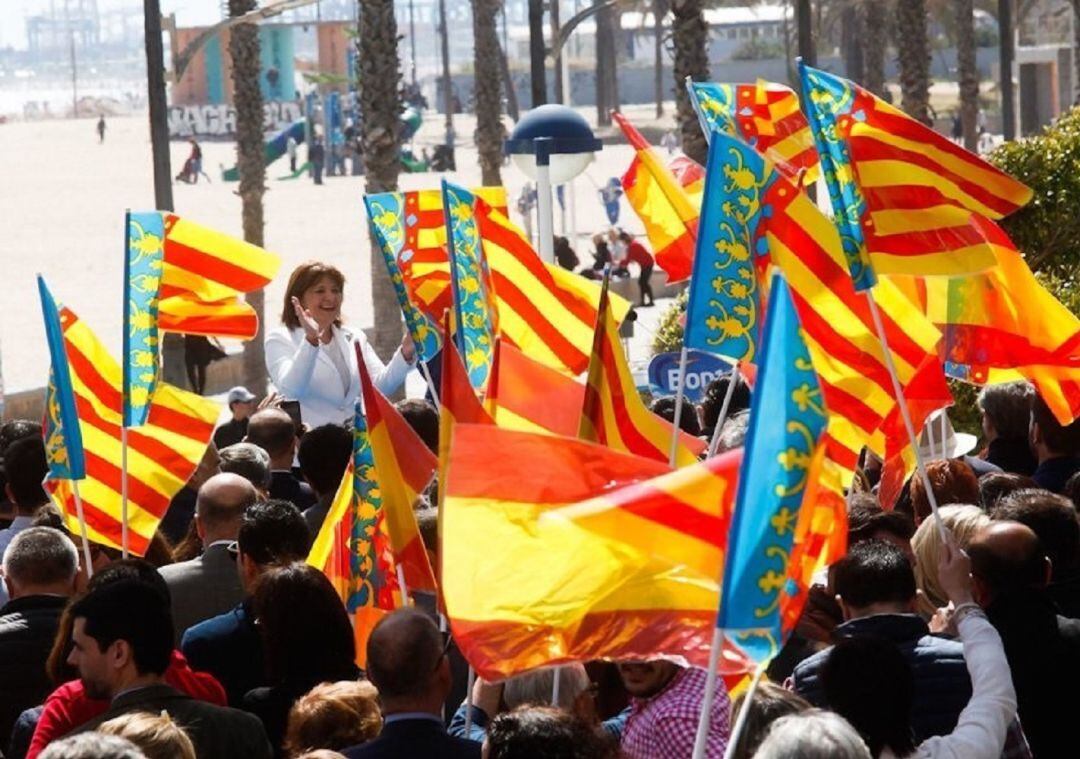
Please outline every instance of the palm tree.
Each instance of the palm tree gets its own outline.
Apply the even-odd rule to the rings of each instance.
[[[618,107],[617,53],[616,30],[619,23],[618,11],[610,7],[606,7],[596,14],[596,59],[595,63],[597,119],[600,126],[607,126],[611,125],[610,111]],[[602,4],[604,0],[594,0],[596,5]]]
[[[931,58],[927,27],[928,18],[925,0],[897,0],[895,39],[900,70],[901,107],[909,115],[923,123],[929,123],[930,62]]]
[[[663,58],[663,20],[669,9],[669,0],[652,0],[652,9],[654,24],[654,83],[656,107],[655,118],[660,118],[664,115]]]
[[[969,150],[973,151],[977,149],[978,138],[977,129],[979,82],[976,60],[976,47],[973,0],[953,0],[955,7],[955,14],[958,78],[960,101],[960,114],[963,130],[964,146]]]
[[[400,85],[400,63],[397,45],[398,37],[393,0],[359,0],[358,57],[358,87],[362,122],[361,133],[365,170],[365,192],[370,193],[397,191],[400,168],[401,131],[399,118],[402,108]],[[401,318],[396,296],[376,241],[371,240],[371,287],[375,329],[373,343],[377,352],[384,357],[391,355],[401,338]]]
[[[229,51],[232,61],[232,76],[236,114],[237,148],[237,163],[239,174],[239,193],[242,204],[242,221],[244,240],[261,247],[264,243],[264,216],[263,199],[266,175],[264,155],[263,103],[260,85],[260,45],[257,25],[243,22],[230,29]],[[264,345],[264,290],[247,293],[246,300],[259,317],[259,330],[255,338],[244,344],[242,363],[244,384],[258,396],[265,394],[267,386],[267,374]],[[257,0],[228,0],[229,16],[239,16],[257,8]]]
[[[880,96],[885,95],[885,60],[887,44],[887,20],[888,8],[885,0],[871,0],[862,3],[863,20],[861,24],[863,45],[864,87]]]
[[[695,81],[707,81],[710,77],[708,50],[708,28],[704,18],[704,0],[672,0],[671,9],[673,14],[672,37],[674,48],[674,72],[677,116],[682,135],[682,147],[687,156],[704,165],[707,158],[707,144],[685,86],[685,81],[688,77]]]
[[[501,120],[500,77],[493,73],[499,70],[501,55],[496,26],[496,18],[501,4],[500,0],[472,0],[473,27],[474,31],[475,110],[477,122],[475,140],[478,149],[483,184],[489,186],[502,186],[500,168],[502,163],[504,128]],[[563,65],[568,65],[563,55]]]

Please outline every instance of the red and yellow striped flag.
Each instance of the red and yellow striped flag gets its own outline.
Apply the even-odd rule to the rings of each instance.
[[[570,436],[575,436],[579,429],[585,389],[584,385],[560,372],[531,359],[515,346],[500,339],[496,344],[492,378],[484,404],[497,425],[505,428]]]
[[[123,417],[121,368],[90,328],[66,307],[60,313],[86,464],[86,478],[78,483],[90,541],[120,549],[122,540],[121,503],[121,428]],[[147,423],[128,431],[128,506],[129,548],[134,555],[143,556],[172,498],[193,474],[209,444],[219,412],[217,403],[160,382],[149,400]],[[79,532],[73,487],[70,480],[48,478],[44,485],[63,513],[74,535]]]
[[[442,588],[455,640],[480,676],[494,681],[543,665],[600,658],[653,658],[658,655],[677,656],[697,665],[706,662],[715,619],[724,522],[729,513],[738,454],[671,474],[665,465],[570,438],[524,433],[487,425],[455,425],[445,488],[442,546]],[[595,517],[603,529],[586,529],[565,518],[549,517],[578,502],[606,498],[618,508]],[[694,557],[692,563],[658,557],[651,548],[659,542],[678,556]]]
[[[690,278],[696,245],[697,231],[704,181],[693,181],[689,186],[684,187],[640,132],[621,113],[613,112],[612,116],[636,152],[635,156],[622,181],[626,197],[644,224],[658,266],[666,272],[670,282],[679,282]]]
[[[608,286],[606,278],[602,288],[578,436],[582,439],[602,444],[616,450],[664,462],[669,461],[669,449],[675,429],[672,424],[650,411],[639,396],[624,355],[615,320],[608,307]],[[680,467],[695,463],[707,446],[706,442],[680,431],[675,463]]]

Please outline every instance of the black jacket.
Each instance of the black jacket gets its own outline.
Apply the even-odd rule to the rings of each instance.
[[[224,686],[230,706],[239,707],[248,691],[266,685],[262,640],[255,625],[252,601],[249,597],[232,610],[195,625],[184,633],[181,644],[181,650],[193,670],[209,672]]]
[[[989,443],[985,459],[1001,468],[1003,471],[1031,477],[1038,464],[1027,439],[1009,438],[996,438]]]
[[[451,736],[446,733],[441,720],[419,718],[395,721],[385,724],[379,737],[368,743],[348,749],[342,752],[349,759],[449,759],[479,759],[481,755],[481,743]]]
[[[914,690],[911,724],[917,744],[929,737],[949,734],[956,726],[959,715],[971,697],[972,689],[969,674],[963,656],[963,647],[961,642],[931,635],[928,626],[919,616],[912,614],[882,614],[852,620],[838,626],[835,631],[835,637],[877,637],[893,641],[912,666]],[[816,706],[826,706],[819,675],[830,652],[830,648],[809,657],[794,669],[795,690]]]
[[[1017,696],[1019,717],[1033,753],[1037,758],[1075,755],[1076,688],[1080,678],[1080,620],[1061,617],[1045,590],[1032,589],[1000,595],[985,611],[1002,638]]]
[[[60,616],[68,598],[48,594],[18,598],[9,602],[0,609],[0,746],[6,747],[15,721],[23,710],[40,704],[52,689],[45,666],[58,626]]]

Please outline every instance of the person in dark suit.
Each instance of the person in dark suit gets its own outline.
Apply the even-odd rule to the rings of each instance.
[[[172,600],[172,613],[176,639],[180,640],[187,629],[198,623],[228,611],[243,600],[244,594],[234,557],[227,547],[236,540],[245,510],[257,500],[257,492],[250,482],[237,474],[223,473],[212,477],[199,488],[196,502],[195,527],[200,541],[204,548],[202,554],[192,560],[164,566],[159,571],[169,588]]]
[[[87,696],[112,700],[107,711],[82,725],[74,733],[91,732],[105,722],[126,713],[137,711],[156,713],[165,710],[189,735],[200,759],[243,757],[258,759],[270,757],[273,753],[258,718],[243,712],[195,700],[166,684],[162,677],[172,657],[173,635],[171,615],[165,594],[146,582],[135,580],[121,580],[96,589],[74,603],[70,610],[73,621],[72,650],[68,660],[78,671]]]
[[[268,408],[255,413],[250,419],[245,441],[259,446],[270,455],[271,482],[269,489],[270,498],[288,500],[303,511],[315,504],[316,497],[310,485],[301,481],[292,471],[298,441],[296,425],[286,412],[278,408]]]
[[[350,759],[381,759],[423,757],[438,757],[442,759],[480,759],[482,746],[476,742],[449,736],[443,725],[441,710],[451,684],[451,674],[439,630],[429,616],[420,610],[409,608],[396,611],[380,620],[371,633],[367,645],[368,675],[379,692],[384,714],[384,726],[381,735],[373,741],[345,750],[344,755]]]
[[[194,670],[212,673],[224,687],[231,705],[239,705],[248,691],[267,684],[261,638],[256,626],[251,594],[260,578],[272,568],[303,560],[308,554],[310,539],[303,517],[292,503],[274,500],[254,504],[244,512],[236,543],[237,560],[242,586],[249,595],[234,609],[188,628],[181,641],[181,650]]]
[[[303,477],[313,489],[317,498],[316,504],[303,511],[303,516],[313,538],[317,536],[352,455],[352,433],[339,425],[327,424],[315,428],[307,432],[299,442],[298,459]]]

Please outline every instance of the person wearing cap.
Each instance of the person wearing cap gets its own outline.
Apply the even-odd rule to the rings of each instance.
[[[227,396],[227,403],[233,418],[218,427],[213,436],[213,440],[217,449],[221,449],[242,441],[247,433],[249,419],[256,409],[256,396],[243,386],[236,386],[229,390]]]

